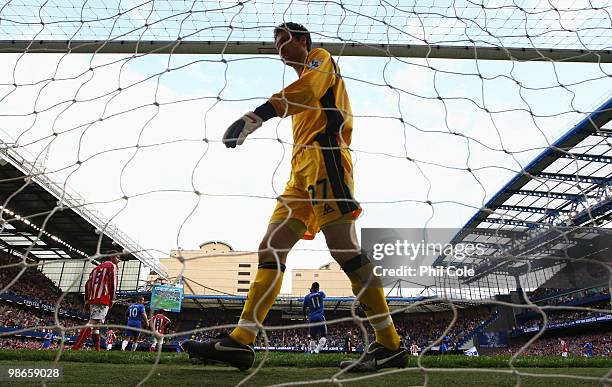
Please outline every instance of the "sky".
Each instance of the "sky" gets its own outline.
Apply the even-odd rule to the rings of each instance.
[[[289,119],[271,119],[239,148],[227,150],[219,140],[229,124],[296,79],[296,73],[272,55],[234,56],[205,55],[148,55],[137,58],[106,54],[4,54],[0,66],[0,136],[41,161],[52,179],[68,186],[157,258],[177,249],[197,249],[202,242],[219,239],[239,251],[255,251],[263,234],[276,201],[289,177],[292,138]],[[399,58],[341,57],[336,57],[346,83],[355,117],[352,148],[355,171],[355,196],[365,208],[357,227],[419,228],[430,227],[459,228],[520,169],[586,115],[590,111],[612,95],[612,67],[608,64],[537,63]],[[313,241],[299,242],[289,258],[288,268],[315,268],[332,260],[320,235]],[[447,39],[458,30],[457,19],[441,18],[438,31],[415,25],[415,18],[392,7],[396,18],[389,18],[413,37]],[[368,42],[380,39],[382,10],[355,3],[352,9],[372,16],[369,36],[357,16],[352,31],[348,22],[336,24],[350,37]],[[229,21],[258,25],[256,38],[271,41],[265,7],[279,7],[256,1],[261,19],[247,12],[226,11],[222,19],[208,19],[221,25]],[[577,18],[575,13],[556,22],[565,28],[582,27],[596,49],[611,38],[588,29],[588,18]],[[488,2],[491,23],[506,19],[499,27],[500,34],[517,18],[504,16],[512,2]],[[333,27],[333,16],[321,25],[310,7],[314,40],[323,40]],[[30,24],[30,38],[58,34],[60,23],[41,32]],[[424,14],[439,12],[445,2],[430,2]],[[301,5],[284,4],[285,10],[304,12]],[[4,25],[0,32],[6,34],[18,25]],[[93,2],[89,12],[103,18]],[[557,41],[548,40],[562,46],[562,33],[557,31]],[[523,2],[540,8],[549,3]],[[206,19],[193,21],[193,30]],[[24,15],[21,9],[3,11]],[[277,18],[283,8],[270,13]],[[589,2],[576,2],[577,9]],[[140,19],[148,18],[140,9]]]

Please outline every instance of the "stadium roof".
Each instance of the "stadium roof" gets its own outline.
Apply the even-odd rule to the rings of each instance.
[[[511,180],[478,211],[455,236],[451,241],[453,245],[469,242],[485,243],[487,249],[483,255],[470,257],[467,263],[477,270],[475,280],[493,272],[512,274],[512,267],[521,265],[514,260],[491,260],[493,256],[507,255],[518,256],[528,250],[543,255],[551,255],[551,243],[546,244],[541,241],[557,241],[557,251],[569,249],[570,244],[559,245],[560,230],[586,230],[606,226],[612,218],[612,198],[611,194],[612,170],[612,122],[612,97],[606,103],[597,108],[538,156]],[[451,255],[440,255],[433,265],[447,265],[455,260]],[[532,270],[538,267],[552,266],[559,263],[549,259],[543,259],[530,266]]]
[[[123,250],[123,259],[137,259],[162,277],[166,277],[166,272],[146,251],[115,226],[109,223],[102,215],[91,209],[79,195],[71,191],[63,183],[50,180],[53,176],[23,156],[24,151],[18,152],[14,146],[0,139],[0,209],[3,219],[0,231],[0,246],[23,254],[29,251],[28,256],[41,260],[77,258],[81,259],[95,255],[99,244],[101,253],[105,254],[113,250]]]

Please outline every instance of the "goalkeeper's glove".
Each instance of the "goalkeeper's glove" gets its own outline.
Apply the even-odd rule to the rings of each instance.
[[[257,129],[262,126],[263,120],[259,116],[252,112],[248,112],[228,127],[223,137],[223,142],[227,148],[234,148],[238,145],[242,145],[248,135],[252,134]]]

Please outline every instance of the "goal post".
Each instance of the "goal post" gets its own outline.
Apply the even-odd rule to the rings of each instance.
[[[475,46],[400,44],[367,44],[352,42],[341,43],[333,42],[313,42],[313,48],[324,48],[334,55],[372,57],[393,57],[447,59],[537,61],[604,63],[612,63],[612,49],[597,50],[552,48]],[[255,55],[259,54],[272,55],[278,53],[272,41],[255,42],[247,41],[188,41],[180,40],[170,41],[148,40],[137,41],[131,40],[94,41],[24,40],[0,40],[0,53],[39,53],[134,54],[187,54],[196,55],[219,54]]]
[[[297,79],[297,74],[280,58],[273,40],[274,27],[289,21],[303,24],[311,34],[313,48],[323,48],[333,55],[332,86],[342,85],[339,95],[331,88],[300,106],[316,114],[320,130],[334,130],[350,121],[350,147],[325,159],[325,169],[342,164],[338,154],[348,151],[356,198],[364,209],[357,225],[362,229],[414,230],[425,247],[436,227],[453,231],[450,251],[420,267],[447,267],[466,257],[454,247],[478,241],[485,249],[482,255],[465,260],[477,273],[471,282],[432,275],[425,282],[396,279],[387,296],[417,289],[423,294],[412,304],[392,305],[399,321],[416,309],[422,315],[445,311],[454,315],[423,348],[438,347],[457,323],[471,325],[456,312],[487,302],[510,313],[559,311],[564,306],[532,303],[528,297],[549,295],[541,286],[565,269],[564,262],[574,247],[565,233],[540,244],[540,239],[566,227],[608,228],[612,219],[612,125],[608,115],[611,102],[601,105],[597,98],[612,101],[612,2],[596,0],[176,0],[80,0],[7,0],[0,7],[0,124],[0,207],[0,250],[20,251],[49,278],[60,277],[58,295],[81,289],[92,268],[92,260],[117,248],[149,265],[122,265],[131,289],[152,296],[142,285],[146,277],[154,287],[151,309],[164,309],[189,315],[194,325],[164,337],[177,341],[217,328],[194,324],[206,305],[227,312],[219,298],[200,303],[197,289],[221,289],[229,302],[240,308],[256,278],[259,240],[285,186],[293,155],[313,142],[293,139],[292,117],[272,117],[239,148],[228,150],[222,140],[228,126]],[[333,264],[323,237],[292,249],[281,294],[291,294],[290,305],[301,297],[287,279],[305,282],[299,267],[310,266],[313,277],[333,301],[332,279],[352,289],[340,266]],[[353,200],[342,180],[347,177],[341,166],[337,177],[320,179],[299,197],[311,208],[325,200]],[[367,324],[355,314],[360,302],[350,297],[351,314],[327,323],[352,325],[368,344]],[[190,249],[211,238],[236,247],[235,253],[198,249]],[[570,308],[581,318],[586,313],[604,313],[601,300]],[[201,286],[190,275],[195,260],[212,278]],[[289,328],[264,321],[263,331],[306,330],[309,325],[299,323]],[[87,254],[61,238],[65,235],[91,241]],[[6,292],[22,290],[23,278],[13,276],[3,283]],[[515,349],[516,357],[547,329],[545,323],[533,339]],[[18,262],[0,265],[0,275],[14,272]],[[9,173],[13,158],[19,158],[21,174]],[[315,74],[321,62],[317,56],[306,61]],[[509,360],[507,374],[522,375],[513,365],[514,357]],[[49,208],[38,208],[37,202],[50,195]],[[54,262],[45,262],[43,250],[52,250]],[[160,257],[173,262],[172,271],[159,263]],[[406,323],[405,336],[421,334]],[[228,263],[229,256],[253,259]],[[338,383],[345,370],[326,381]],[[123,326],[122,317],[105,325]],[[363,233],[359,247],[369,251]],[[58,227],[76,219],[74,228]],[[67,326],[53,327],[65,334]],[[530,377],[551,377],[533,372]]]

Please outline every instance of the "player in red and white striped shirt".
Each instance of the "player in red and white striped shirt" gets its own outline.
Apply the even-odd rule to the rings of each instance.
[[[156,346],[159,342],[159,349],[163,344],[163,338],[166,328],[167,324],[170,323],[170,319],[163,314],[163,310],[159,310],[158,313],[151,318],[150,323],[152,330],[163,336],[159,338],[154,335],[153,337],[153,341],[150,347],[150,352],[154,352],[156,350]]]
[[[113,330],[109,329],[106,334],[107,351],[110,351],[114,342],[116,339],[116,335]]]
[[[85,303],[89,305],[90,313],[90,319],[83,330],[82,329],[77,340],[72,349],[77,350],[83,346],[91,334],[93,340],[95,349],[100,351],[100,333],[98,328],[91,329],[97,325],[103,324],[106,316],[115,299],[118,286],[118,270],[117,265],[119,261],[119,254],[111,256],[104,262],[95,267],[91,272],[85,286]]]
[[[418,356],[421,350],[421,349],[417,344],[416,342],[413,342],[410,349],[412,356]]]
[[[558,340],[560,340],[561,350],[562,357],[568,357],[569,351],[568,345],[567,344],[565,340],[561,339]]]

